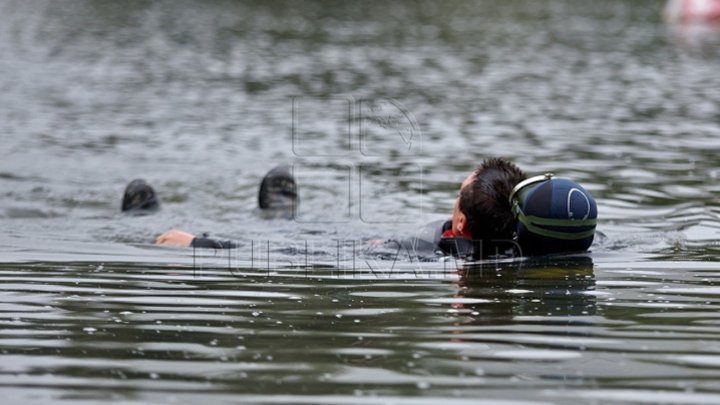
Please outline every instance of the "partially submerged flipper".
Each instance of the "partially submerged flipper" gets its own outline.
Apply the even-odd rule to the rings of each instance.
[[[128,184],[125,190],[121,208],[123,212],[136,213],[148,213],[156,211],[160,208],[160,203],[153,188],[143,179],[135,179]]]
[[[270,170],[261,181],[258,197],[259,208],[265,210],[273,210],[289,212],[291,215],[298,202],[297,188],[290,166],[279,166]]]

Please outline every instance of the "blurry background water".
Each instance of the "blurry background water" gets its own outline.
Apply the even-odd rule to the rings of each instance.
[[[420,2],[102,1],[4,1],[0,1],[0,214],[2,388],[15,399],[193,400],[205,395],[230,402],[242,393],[245,401],[346,402],[437,400],[477,403],[477,398],[576,403],[580,401],[718,403],[720,388],[720,267],[715,262],[719,249],[720,32],[713,26],[668,26],[659,19],[663,3],[657,0]],[[374,261],[362,248],[365,239],[407,234],[427,221],[448,216],[460,182],[485,156],[508,156],[531,174],[551,172],[578,180],[599,200],[600,228],[608,237],[593,247],[592,261],[500,265],[458,274],[435,262],[438,278],[425,277],[428,266],[401,260],[389,281],[374,273],[339,277],[349,260]],[[201,259],[215,269],[192,270],[192,251],[152,247],[153,238],[171,226],[266,246],[275,261],[305,263],[304,243],[311,245],[311,271],[272,270],[273,278],[247,267],[247,249],[226,259],[239,267],[231,275],[211,252]],[[281,163],[295,166],[301,197],[297,221],[263,220],[255,208],[257,185],[264,172]],[[125,217],[118,212],[124,185],[137,176],[148,180],[160,195],[164,209],[151,217]]]

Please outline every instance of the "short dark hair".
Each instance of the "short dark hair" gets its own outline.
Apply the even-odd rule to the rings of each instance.
[[[474,172],[475,176],[472,182],[461,190],[459,200],[459,209],[467,217],[468,230],[474,240],[488,240],[510,239],[515,229],[515,222],[509,200],[510,195],[514,187],[528,176],[509,160],[502,158],[491,158],[484,161]]]

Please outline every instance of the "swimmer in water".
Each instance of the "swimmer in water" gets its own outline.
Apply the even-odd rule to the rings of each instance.
[[[495,158],[486,160],[462,182],[451,220],[433,222],[425,226],[412,238],[394,243],[414,257],[420,258],[429,257],[429,252],[474,260],[495,256],[505,257],[533,256],[586,251],[594,240],[597,216],[597,206],[592,196],[582,186],[568,179],[556,178],[549,174],[528,178],[522,170],[506,159]]]
[[[511,239],[514,229],[514,219],[508,199],[514,186],[528,176],[508,160],[496,158],[486,160],[462,182],[451,220],[430,224],[439,234],[447,246],[448,253],[453,253],[448,241],[453,241],[456,245],[465,240],[481,240],[486,241]],[[258,201],[259,207],[265,212],[290,218],[297,203],[297,187],[288,166],[273,168],[263,179],[260,186]],[[159,236],[155,244],[166,245],[223,248],[235,247],[231,241],[223,241],[210,238],[205,235],[199,237],[187,232],[173,229]],[[431,241],[431,250],[436,251],[441,240]]]
[[[510,203],[510,196],[514,187],[527,178],[526,174],[509,160],[501,158],[492,158],[486,160],[462,182],[454,207],[451,219],[431,222],[424,227],[412,238],[397,242],[403,249],[410,251],[418,257],[427,257],[429,252],[464,257],[480,258],[488,256],[492,252],[504,251],[513,246],[511,242],[515,229],[515,220]]]
[[[541,255],[554,253],[586,251],[593,240],[597,210],[595,203],[589,193],[576,183],[569,180],[555,178],[550,175],[538,176],[528,179],[526,174],[510,161],[501,157],[486,160],[462,182],[454,207],[451,219],[432,222],[424,227],[412,238],[398,242],[390,240],[386,243],[395,243],[404,249],[411,250],[419,257],[441,254],[474,259],[503,254],[520,255],[524,254]],[[266,213],[291,219],[298,202],[297,187],[289,168],[284,166],[271,170],[262,180],[258,197],[259,207]],[[206,235],[198,236],[179,230],[173,229],[157,237],[155,243],[161,245],[187,246],[220,249],[237,247],[232,241],[212,239]]]

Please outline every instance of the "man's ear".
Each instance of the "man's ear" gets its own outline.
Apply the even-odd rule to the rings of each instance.
[[[459,233],[458,237],[465,239],[472,239],[472,236],[470,232],[467,218],[465,214],[460,213],[458,217],[457,226]]]
[[[460,212],[458,216],[457,227],[461,235],[464,235],[467,231],[467,219],[464,213]]]

